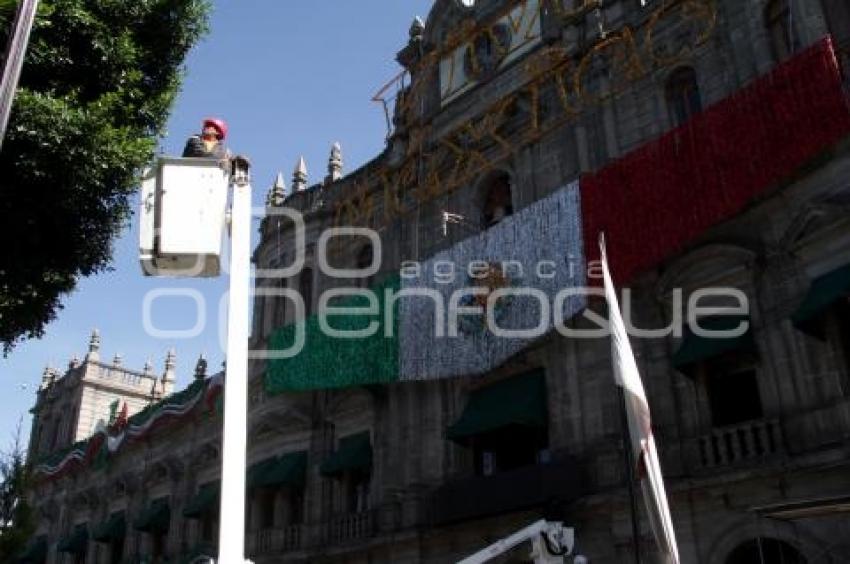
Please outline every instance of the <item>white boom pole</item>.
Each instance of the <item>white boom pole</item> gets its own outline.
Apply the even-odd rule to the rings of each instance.
[[[0,148],[4,139],[22,67],[38,5],[38,0],[24,0],[19,4],[17,16],[14,21],[6,55],[6,59],[0,82]]]
[[[250,232],[252,208],[249,168],[247,161],[237,157],[234,161],[234,167],[232,179],[233,195],[231,218],[231,253],[226,367],[224,401],[224,416],[219,538],[219,564],[243,564],[245,560],[245,500],[246,478],[248,343],[249,331],[250,265]]]
[[[533,549],[530,558],[534,564],[564,564],[566,555],[572,554],[574,546],[574,529],[565,527],[562,523],[549,522],[544,520],[540,520],[496,542],[472,555],[461,560],[456,564],[483,564],[497,558],[525,542],[531,542]],[[558,550],[558,554],[551,554],[543,539],[543,535],[547,537],[553,549]]]

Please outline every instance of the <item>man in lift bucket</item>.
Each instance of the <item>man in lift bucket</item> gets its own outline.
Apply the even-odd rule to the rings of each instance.
[[[221,160],[226,160],[230,158],[230,155],[224,144],[228,129],[227,125],[223,120],[214,118],[207,118],[203,122],[201,135],[194,135],[189,138],[183,152],[183,157],[207,158]]]

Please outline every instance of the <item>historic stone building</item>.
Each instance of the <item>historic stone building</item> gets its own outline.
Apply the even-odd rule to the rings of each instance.
[[[633,339],[652,413],[683,563],[846,562],[850,557],[846,512],[850,497],[850,124],[846,94],[850,12],[840,0],[729,0],[481,1],[437,0],[427,20],[415,20],[398,59],[407,73],[382,91],[390,127],[386,150],[367,165],[344,176],[341,147],[333,146],[326,179],[310,186],[302,158],[288,191],[281,175],[271,189],[254,260],[259,270],[283,269],[303,257],[304,268],[257,278],[252,349],[280,350],[297,327],[307,326],[306,356],[251,363],[247,545],[254,562],[450,563],[545,515],[576,527],[577,551],[593,562],[631,562],[634,553],[618,394],[612,377],[609,338],[573,339],[564,333],[594,326],[586,315],[576,315],[559,329],[482,359],[443,354],[429,339],[430,325],[402,333],[397,349],[378,354],[365,343],[359,354],[308,338],[325,291],[342,287],[391,287],[401,271],[479,244],[494,252],[476,258],[494,261],[561,242],[545,230],[562,221],[580,230],[574,259],[582,271],[593,262],[595,237],[605,231],[616,282],[632,289],[624,305],[636,327],[656,329],[655,337]],[[87,463],[66,473],[44,468],[33,490],[41,521],[29,560],[88,563],[176,559],[211,550],[216,538],[221,420],[204,396],[214,387],[201,368],[195,388],[158,404],[179,413],[179,423],[144,432],[145,439],[110,452],[108,464]],[[710,306],[732,307],[747,331],[735,338],[708,339],[689,328],[674,332],[678,311],[705,287],[728,291],[703,297]],[[321,235],[334,225],[371,228],[380,234],[380,253],[365,235],[326,240]],[[637,542],[644,562],[660,561],[642,509]],[[332,267],[377,270],[349,280],[328,276],[325,248]],[[61,445],[41,431],[35,453]],[[705,316],[704,324],[723,330],[731,317]],[[589,298],[586,311],[604,314],[604,304]],[[291,212],[303,214],[304,230],[296,229]],[[142,429],[145,413],[129,425]]]

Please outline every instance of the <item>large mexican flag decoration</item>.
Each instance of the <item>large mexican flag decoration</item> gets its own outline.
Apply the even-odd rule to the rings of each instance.
[[[270,392],[351,386],[484,373],[499,365],[554,328],[556,320],[579,314],[586,303],[582,295],[559,301],[557,295],[584,285],[602,286],[587,276],[599,254],[595,244],[600,233],[607,235],[609,265],[617,282],[626,284],[692,246],[706,230],[745,211],[752,204],[793,179],[804,166],[816,166],[819,158],[850,133],[850,111],[832,41],[826,37],[678,127],[648,142],[627,155],[532,204],[488,230],[455,245],[424,262],[418,275],[392,278],[376,288],[378,312],[373,316],[336,316],[329,321],[334,328],[364,330],[377,321],[379,330],[355,340],[328,337],[315,317],[275,332],[269,348],[280,351],[293,344],[296,330],[305,330],[305,348],[293,358],[270,360],[265,381]],[[539,330],[536,337],[498,337],[488,329],[487,315],[497,328]],[[506,296],[492,303],[487,299],[511,288],[531,289],[536,295]],[[453,305],[450,297],[461,288],[474,288]],[[357,297],[346,305],[358,307],[369,305],[368,299]],[[465,310],[456,324],[450,323],[453,311]],[[450,270],[458,274],[448,281],[442,274]],[[430,298],[409,294],[429,290]],[[541,311],[543,301],[548,301],[550,311]],[[478,276],[468,275],[472,263]],[[387,293],[399,299],[385,300]]]

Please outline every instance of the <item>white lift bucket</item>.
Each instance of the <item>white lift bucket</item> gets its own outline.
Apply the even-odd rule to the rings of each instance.
[[[141,189],[140,220],[140,261],[144,273],[149,276],[194,277],[214,277],[219,275],[228,192],[229,173],[219,161],[199,158],[178,158],[164,157],[143,174]]]

